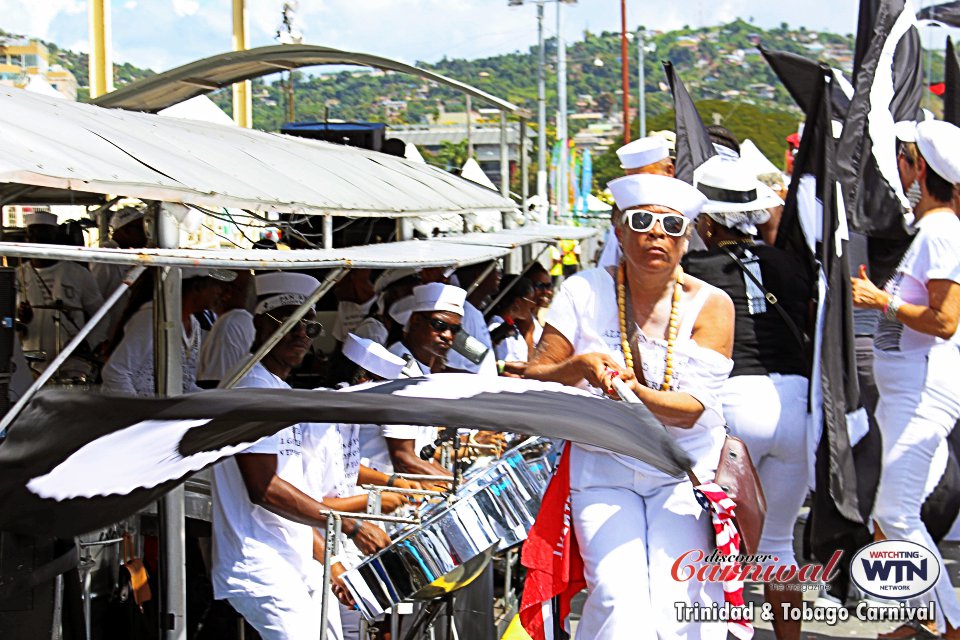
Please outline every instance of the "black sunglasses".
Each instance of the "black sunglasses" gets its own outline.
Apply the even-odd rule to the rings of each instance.
[[[549,290],[554,288],[554,285],[551,283],[546,283],[542,282],[540,283],[534,283],[533,286],[534,289],[543,291],[544,290]]]
[[[303,319],[300,319],[296,326],[303,326],[306,336],[312,339],[323,335],[323,327],[321,322]],[[279,324],[283,324],[289,316],[278,319],[269,313],[265,313],[265,315]]]
[[[462,330],[462,326],[458,324],[456,325],[438,319],[432,318],[429,321],[432,328],[438,333],[443,333],[449,330],[454,337]]]

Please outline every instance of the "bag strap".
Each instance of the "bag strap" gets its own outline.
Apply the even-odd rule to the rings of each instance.
[[[789,315],[783,308],[776,296],[765,288],[760,280],[756,276],[736,254],[725,246],[720,246],[720,249],[724,251],[735,263],[748,278],[759,288],[767,302],[775,309],[789,329],[801,347],[806,350],[807,345],[807,341],[800,329]]]

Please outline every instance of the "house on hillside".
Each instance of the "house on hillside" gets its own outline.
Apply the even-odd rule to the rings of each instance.
[[[68,99],[76,101],[78,84],[76,77],[68,70],[57,64],[50,65],[50,54],[48,48],[39,41],[20,38],[0,38],[0,84],[22,88],[30,84],[31,80],[44,82]]]

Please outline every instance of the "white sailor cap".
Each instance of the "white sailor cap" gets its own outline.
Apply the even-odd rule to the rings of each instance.
[[[58,219],[55,214],[45,211],[35,211],[24,214],[24,220],[25,226],[39,225],[56,226],[58,225]]]
[[[897,121],[894,126],[894,131],[897,141],[915,143],[916,141],[916,132],[917,122],[913,121]]]
[[[255,314],[261,314],[280,307],[302,305],[307,299],[319,286],[319,281],[315,278],[306,274],[290,272],[271,272],[257,275],[255,279],[256,293],[259,301],[255,309]]]
[[[110,228],[116,230],[132,222],[140,220],[145,216],[146,211],[138,207],[128,206],[120,209],[113,213],[110,220]]]
[[[924,159],[933,171],[952,184],[960,184],[960,128],[945,121],[929,120],[918,123],[916,127],[917,146]]]
[[[459,287],[436,282],[420,285],[413,288],[413,304],[410,313],[440,311],[448,311],[463,316],[464,312],[464,304],[466,297],[466,291]]]
[[[237,276],[236,272],[224,269],[202,268],[182,268],[181,275],[182,280],[186,280],[194,278],[207,277],[223,282],[231,282],[235,280]]]
[[[617,149],[616,153],[620,160],[622,169],[636,169],[656,163],[669,157],[669,151],[667,142],[664,138],[657,136],[647,136],[631,142]]]
[[[644,205],[657,205],[667,207],[679,212],[689,219],[695,219],[699,214],[707,199],[702,193],[692,186],[676,178],[650,174],[638,174],[618,178],[608,183],[610,189],[618,208],[622,211]]]
[[[414,295],[409,295],[395,301],[388,310],[389,315],[401,326],[405,326],[409,320],[415,300]]]
[[[395,379],[399,378],[406,362],[398,356],[391,353],[382,345],[372,340],[359,337],[352,333],[348,333],[343,346],[343,355],[365,370],[381,378],[388,379]]]

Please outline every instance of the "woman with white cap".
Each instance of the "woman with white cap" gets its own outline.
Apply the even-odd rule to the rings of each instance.
[[[598,393],[613,393],[613,378],[621,376],[691,457],[698,480],[708,483],[714,476],[725,435],[719,393],[731,367],[734,309],[728,296],[716,288],[683,272],[679,262],[687,246],[691,222],[699,213],[706,199],[690,185],[666,176],[630,175],[609,183],[620,213],[615,217],[616,233],[624,257],[617,266],[584,271],[566,280],[554,299],[538,349],[526,372],[527,377],[592,388]],[[726,638],[727,625],[678,619],[675,602],[720,607],[724,598],[722,584],[674,580],[670,568],[682,554],[699,549],[705,554],[716,548],[710,514],[697,503],[690,480],[671,477],[638,460],[575,443],[567,449],[573,526],[583,561],[588,593],[577,632],[577,638]]]
[[[874,338],[874,373],[879,393],[876,417],[883,440],[883,465],[873,513],[878,536],[911,541],[927,547],[941,564],[940,576],[933,590],[917,598],[925,604],[932,598],[936,604],[937,626],[903,625],[884,638],[935,637],[946,629],[946,638],[960,638],[960,605],[935,544],[920,517],[921,506],[944,472],[948,456],[946,439],[960,415],[960,349],[954,339],[960,316],[960,221],[952,205],[956,187],[960,182],[960,129],[943,121],[924,121],[916,126],[916,142],[919,153],[914,169],[921,195],[914,212],[918,231],[900,265],[881,291],[868,279],[862,266],[860,276],[851,279],[855,306],[881,310],[883,315]]]
[[[736,312],[731,373],[722,390],[723,411],[729,431],[746,443],[764,489],[768,508],[757,553],[778,557],[778,566],[797,566],[793,543],[793,530],[807,491],[806,420],[810,367],[803,327],[807,326],[813,286],[808,269],[796,255],[774,247],[756,243],[757,227],[771,217],[767,209],[782,205],[782,200],[738,162],[713,159],[705,163],[698,172],[697,187],[708,199],[695,226],[707,249],[685,255],[684,270],[725,291],[732,298]],[[803,596],[800,590],[775,590],[765,587],[765,599],[774,606],[774,630],[779,638],[799,638],[801,622],[781,619],[781,602],[799,607]]]

